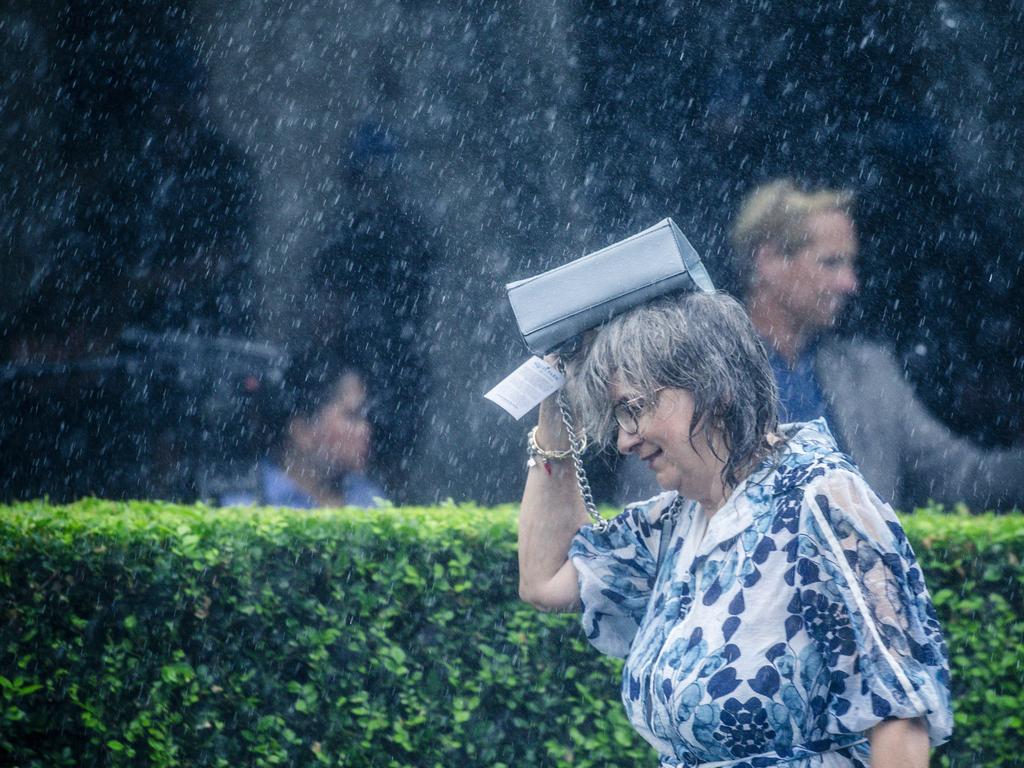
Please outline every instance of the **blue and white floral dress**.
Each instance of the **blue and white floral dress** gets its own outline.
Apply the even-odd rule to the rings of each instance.
[[[827,768],[868,765],[867,730],[884,719],[926,717],[932,745],[946,741],[952,728],[947,651],[918,563],[894,512],[869,489],[859,472],[838,449],[823,420],[783,428],[788,439],[781,453],[741,483],[710,521],[698,503],[685,502],[670,524],[666,513],[677,495],[672,491],[626,509],[603,533],[586,526],[575,538],[569,554],[579,574],[584,626],[590,641],[603,653],[625,658],[622,697],[631,723],[660,753],[663,766]]]

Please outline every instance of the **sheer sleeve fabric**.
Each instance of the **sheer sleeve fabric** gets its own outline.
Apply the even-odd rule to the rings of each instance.
[[[914,553],[892,509],[879,499],[856,471],[832,471],[807,487],[796,554],[796,596],[789,612],[798,612],[818,652],[829,689],[825,728],[832,733],[864,732],[883,720],[925,717],[933,746],[948,740],[952,729],[947,652],[938,621]]]
[[[577,571],[583,616],[582,622],[590,642],[604,654],[621,658],[626,657],[645,613],[654,587],[661,535],[660,515],[676,496],[668,492],[643,503],[628,507],[601,532],[587,525],[576,536],[570,548],[569,557]]]

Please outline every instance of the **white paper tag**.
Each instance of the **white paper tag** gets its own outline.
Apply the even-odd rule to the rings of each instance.
[[[547,397],[561,388],[565,382],[564,376],[537,356],[533,356],[483,396],[502,408],[517,420],[521,418]]]

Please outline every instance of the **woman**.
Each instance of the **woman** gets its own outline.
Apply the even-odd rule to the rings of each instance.
[[[571,463],[562,459],[569,444],[556,401],[542,402],[530,463],[520,517],[520,595],[545,610],[571,610],[582,605],[582,620],[590,641],[603,653],[625,658],[622,697],[633,726],[659,751],[663,766],[873,766],[926,767],[930,746],[948,739],[951,727],[946,650],[916,559],[892,510],[875,496],[847,457],[839,453],[824,421],[778,427],[776,391],[766,354],[740,304],[722,293],[690,293],[656,300],[611,320],[591,335],[581,352],[566,362],[569,400],[586,435],[607,442],[615,432],[620,453],[635,453],[654,470],[663,494],[629,507],[602,531],[588,525]]]
[[[286,386],[290,399],[286,411],[270,417],[271,445],[266,457],[261,460],[251,487],[235,489],[219,498],[222,506],[258,504],[306,509],[343,506],[374,507],[384,498],[384,491],[366,475],[371,448],[371,428],[367,413],[367,388],[363,376],[352,368],[314,357],[310,359],[302,358],[290,368]]]

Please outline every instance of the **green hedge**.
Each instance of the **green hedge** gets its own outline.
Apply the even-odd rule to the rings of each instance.
[[[0,508],[0,763],[21,766],[516,766],[653,766],[658,761],[625,720],[618,698],[618,666],[588,647],[574,617],[542,615],[517,602],[513,510],[457,506],[354,511],[221,510],[150,503],[119,504],[92,500],[61,508],[32,503]],[[1024,765],[1024,575],[1024,523],[1017,517],[946,515],[931,511],[908,517],[905,524],[927,574],[951,648],[957,713],[955,741],[936,756],[936,765]]]

